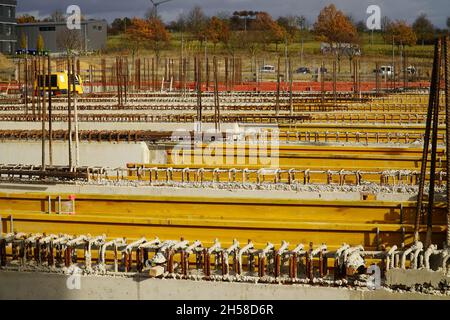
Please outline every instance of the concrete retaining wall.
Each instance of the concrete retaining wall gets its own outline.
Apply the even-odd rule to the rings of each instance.
[[[200,299],[207,300],[256,300],[260,299],[271,300],[283,299],[288,300],[304,299],[309,300],[316,299],[367,300],[374,299],[449,299],[450,297],[437,296],[414,293],[405,293],[391,292],[383,289],[374,291],[349,289],[301,286],[272,285],[181,280],[168,280],[141,278],[132,278],[85,276],[80,277],[80,289],[69,290],[67,286],[68,276],[56,274],[13,272],[0,271],[0,299],[86,299],[113,300],[117,299],[164,300]]]
[[[131,143],[90,142],[80,142],[80,150],[79,152],[80,166],[125,167],[127,163],[150,163],[150,158],[149,150],[145,142]],[[36,141],[6,142],[0,142],[0,163],[9,164],[14,164],[41,165],[41,142]],[[68,147],[67,143],[57,141],[53,143],[53,165],[68,165]],[[48,162],[48,144],[46,144],[46,156]],[[73,158],[75,160],[75,151]]]

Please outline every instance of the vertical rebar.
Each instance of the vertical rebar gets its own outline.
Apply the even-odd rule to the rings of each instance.
[[[46,120],[45,118],[46,114],[46,99],[45,95],[46,81],[45,63],[45,59],[46,58],[42,59],[42,69],[38,71],[43,74],[40,75],[40,80],[42,80],[42,82],[38,81],[38,86],[39,88],[42,84],[42,99],[41,116],[41,120],[42,136],[41,141],[42,151],[41,149],[42,155],[42,164],[41,166],[42,170],[45,170],[46,160],[45,140],[46,132],[45,124]],[[41,60],[40,56],[38,60]],[[41,91],[40,88],[39,91]]]
[[[77,78],[80,77],[80,73],[76,73],[75,66],[76,65],[79,71],[79,63],[80,63],[79,59],[77,59],[77,63],[75,65],[75,57],[72,57],[72,75],[73,79],[72,83],[73,95],[74,119],[75,133],[75,157],[76,155],[75,162],[75,170],[76,172],[78,165],[79,167],[79,139],[78,120],[77,99],[77,95],[76,86]]]
[[[24,89],[25,103],[25,113],[28,114],[28,92],[29,80],[29,76],[28,78],[29,72],[28,58],[29,57],[25,56],[25,66],[24,64],[25,72],[24,76],[25,78],[25,85]]]
[[[438,89],[440,50],[440,41],[436,40],[435,46],[433,66],[429,97],[429,101],[426,124],[422,157],[421,164],[421,170],[419,180],[419,188],[418,192],[416,212],[415,223],[415,231],[414,236],[416,242],[420,240],[419,236],[420,220],[423,208],[423,199],[427,165],[429,148],[430,138],[431,125],[435,100],[436,92]]]
[[[32,97],[32,110],[33,118],[34,120],[36,115],[35,104],[35,97],[36,89],[35,91],[36,75],[36,63],[34,58],[32,58],[31,61],[31,79]]]
[[[217,59],[215,56],[213,59],[213,66],[214,86],[214,94],[215,114],[215,126],[216,132],[220,132],[220,109],[219,100],[218,79],[218,70]]]
[[[427,227],[426,242],[426,247],[430,246],[432,242],[432,219],[434,203],[435,189],[436,166],[437,140],[438,127],[439,117],[439,108],[440,86],[441,56],[439,56],[438,76],[437,83],[435,99],[433,110],[433,123],[432,127],[431,148],[431,162],[430,175],[428,208],[427,213]],[[440,45],[442,49],[442,44],[440,44]]]
[[[379,62],[376,62],[376,70],[375,75],[376,79],[376,96],[379,97],[380,95],[380,67]]]
[[[290,114],[292,117],[294,112],[293,99],[293,77],[292,66],[292,62],[290,58],[289,57],[288,64],[289,82],[289,100],[290,110]]]
[[[325,98],[325,79],[324,75],[325,75],[324,71],[325,67],[324,68],[324,63],[322,60],[320,70],[321,91],[321,104],[322,110],[324,110]]]
[[[280,100],[280,63],[281,59],[279,55],[278,57],[277,70],[277,80],[276,97],[276,106],[275,110],[276,112],[276,116],[279,116]]]
[[[334,109],[337,107],[337,64],[335,59],[333,62],[333,89]]]
[[[74,171],[73,170],[72,149],[72,124],[71,103],[71,84],[72,80],[71,69],[70,57],[68,57],[67,60],[67,65],[68,85],[67,89],[68,107],[68,136],[69,142],[68,146],[69,158],[69,164],[70,172]]]
[[[49,80],[48,95],[48,120],[49,140],[49,165],[52,166],[53,164],[53,160],[52,137],[53,133],[52,126],[52,77],[51,62],[51,58],[49,54],[48,56],[48,69],[47,71]]]
[[[447,178],[446,176],[447,194],[447,230],[446,245],[448,249],[450,246],[450,161],[447,160],[450,159],[450,95],[449,91],[450,85],[450,54],[448,49],[450,42],[448,35],[444,42],[444,53],[445,91],[445,99],[446,121],[446,157],[447,161],[446,166]]]
[[[106,92],[106,60],[103,58],[101,61],[101,70],[102,76],[101,74],[102,82],[102,91],[105,92]]]
[[[198,131],[202,131],[202,73],[201,69],[202,69],[201,63],[201,59],[198,57],[196,60],[197,68],[196,66],[197,73],[197,77],[196,75],[197,81],[197,115],[198,127]]]
[[[228,57],[225,57],[225,81],[226,91],[230,90],[229,89],[229,61]]]

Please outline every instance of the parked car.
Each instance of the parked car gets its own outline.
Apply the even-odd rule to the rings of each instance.
[[[298,68],[295,72],[295,73],[300,74],[307,74],[311,73],[310,69],[306,67],[302,67]]]
[[[417,73],[415,72],[417,72],[415,67],[413,66],[409,66],[406,68],[406,72],[410,75],[413,75]]]
[[[269,65],[265,65],[261,67],[260,70],[261,73],[275,73],[275,66]]]
[[[328,70],[324,67],[319,67],[321,68],[316,68],[315,71],[316,74],[324,72],[322,73],[328,73]]]
[[[383,76],[390,76],[394,75],[394,67],[390,65],[388,66],[381,66],[379,70],[374,70],[375,73],[379,73]]]

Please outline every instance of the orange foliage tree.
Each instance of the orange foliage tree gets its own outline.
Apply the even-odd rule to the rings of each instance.
[[[170,35],[162,22],[157,18],[153,17],[147,20],[137,18],[133,18],[130,26],[127,30],[126,34],[130,45],[130,49],[134,55],[142,48],[148,48],[152,49],[155,53],[156,57],[159,59],[161,50],[169,44],[170,39]]]
[[[288,35],[285,29],[282,27],[275,21],[272,18],[268,13],[264,12],[257,12],[255,20],[252,24],[252,29],[259,34],[259,39],[261,43],[265,46],[270,43],[275,42],[277,46],[278,51],[278,44],[286,40]]]
[[[38,22],[34,16],[27,14],[23,14],[25,15],[18,16],[16,19],[16,20],[18,24],[29,23],[33,23]]]
[[[214,51],[216,47],[216,45],[220,42],[226,44],[229,42],[230,38],[230,30],[228,24],[223,20],[219,18],[214,16],[210,20],[206,28],[206,30],[205,34],[208,40],[212,42],[214,45]]]
[[[408,25],[405,21],[399,20],[390,23],[387,27],[385,32],[383,36],[384,36],[385,41],[389,43],[393,43],[397,45],[406,45],[411,46],[417,43],[417,37],[412,27]]]
[[[336,9],[335,5],[331,3],[331,5],[324,7],[321,11],[313,27],[314,32],[318,40],[328,43],[331,48],[335,48],[335,52],[339,65],[340,70],[340,61],[343,44],[355,44],[359,42],[358,34],[355,27],[342,11]]]

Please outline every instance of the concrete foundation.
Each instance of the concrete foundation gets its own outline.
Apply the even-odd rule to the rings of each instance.
[[[407,299],[450,299],[450,296],[428,295],[410,292],[395,292],[384,289],[372,291],[368,290],[324,287],[276,285],[196,281],[186,280],[167,280],[157,279],[87,276],[82,276],[77,280],[66,275],[41,273],[10,272],[0,271],[0,299],[79,299],[114,300],[118,299],[149,300],[180,300],[184,299],[207,300],[309,300],[317,299],[336,300]]]
[[[434,288],[438,288],[440,283],[450,283],[450,277],[439,271],[415,270],[410,269],[406,270],[398,269],[392,269],[387,271],[386,276],[386,284],[390,286],[404,286],[409,288],[415,286],[416,284],[421,285],[429,285]]]
[[[76,194],[121,195],[125,196],[130,195],[151,195],[164,197],[165,196],[182,196],[205,197],[215,197],[252,198],[257,199],[269,197],[273,199],[298,200],[350,201],[361,201],[361,192],[337,191],[324,192],[306,191],[261,190],[226,189],[210,188],[151,186],[141,186],[137,187],[129,186],[90,185],[36,184],[30,185],[7,183],[0,183],[0,192],[11,193],[36,192],[42,192],[58,194],[59,193]],[[385,194],[381,193],[377,195],[377,200],[384,201],[411,201],[411,194],[406,194],[396,193],[394,198],[392,194]]]
[[[125,167],[127,163],[150,163],[150,152],[145,142],[131,143],[97,142],[80,142],[79,157],[80,162],[78,166],[86,166]],[[42,146],[40,141],[22,141],[18,142],[10,141],[5,141],[0,144],[0,163],[11,164],[41,165]],[[68,144],[60,141],[53,142],[53,165],[68,165]],[[46,143],[46,159],[48,164],[48,143]],[[73,161],[75,161],[75,149],[73,149]]]

